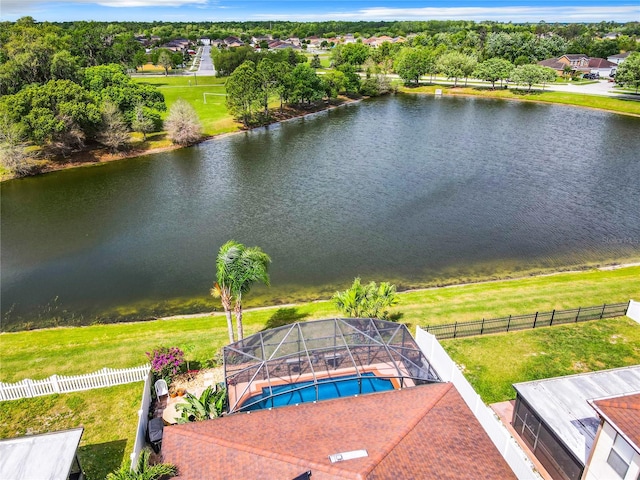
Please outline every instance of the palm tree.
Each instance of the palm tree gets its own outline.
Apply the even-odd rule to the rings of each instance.
[[[221,247],[216,260],[216,273],[217,281],[211,291],[213,297],[220,297],[227,319],[230,343],[234,342],[233,330],[231,316],[231,302],[235,296],[235,303],[233,309],[235,314],[238,340],[243,339],[242,310],[242,296],[247,293],[255,282],[259,281],[269,286],[268,266],[271,261],[270,257],[258,247],[245,247],[243,244],[230,240]]]
[[[333,295],[333,300],[336,307],[350,317],[381,318],[388,318],[388,308],[396,304],[398,300],[396,296],[396,287],[386,282],[381,282],[378,286],[374,281],[364,286],[361,282],[361,280],[358,276],[354,281],[351,287],[346,290],[337,292]]]
[[[162,463],[151,465],[149,464],[150,452],[148,449],[143,449],[140,453],[134,470],[131,467],[131,460],[123,461],[119,469],[107,475],[106,480],[156,480],[166,476],[172,476],[176,475],[177,471],[176,467],[172,464],[166,463]]]

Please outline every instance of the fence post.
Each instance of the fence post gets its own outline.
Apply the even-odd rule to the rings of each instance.
[[[553,321],[555,314],[555,310],[556,312],[555,308],[552,312],[552,317],[551,315],[550,324],[549,323],[550,327],[553,323]]]
[[[60,393],[60,390],[57,379],[57,375],[55,374],[53,374],[50,378],[53,389],[55,393]]]
[[[454,334],[453,338],[455,339],[456,338],[457,330],[457,320],[454,325]]]
[[[534,319],[533,327],[531,328],[536,328],[537,319],[538,315],[539,312],[536,312]]]
[[[604,318],[603,317],[604,311],[605,313],[606,304],[607,303],[603,304],[602,313],[601,311],[600,319]]]
[[[576,324],[579,320],[579,316],[581,309],[581,307],[579,307],[578,310],[576,317],[575,323],[576,321]]]
[[[509,331],[511,319],[511,315],[510,315],[508,320],[507,331],[508,333]]]
[[[483,334],[484,326],[485,319],[483,317],[481,326],[480,335],[482,335]]]

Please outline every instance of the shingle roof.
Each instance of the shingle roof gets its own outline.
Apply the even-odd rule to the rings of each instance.
[[[618,66],[614,63],[602,58],[591,58],[590,57],[588,66],[592,68],[608,68],[615,67]]]
[[[293,478],[311,469],[314,480],[333,479],[437,478],[442,479],[516,478],[451,383],[439,383],[380,393],[232,415],[210,421],[165,427],[162,449],[163,460],[175,464],[179,471],[179,478],[189,479],[210,478],[249,478],[256,479]],[[328,455],[363,449],[368,452],[368,456],[331,464]]]
[[[539,65],[551,68],[562,71],[567,65],[566,63],[561,62],[556,58],[553,58],[544,60],[538,62],[538,66]]]
[[[635,444],[636,450],[640,452],[640,393],[627,395],[592,401],[597,411],[602,415],[619,431]]]

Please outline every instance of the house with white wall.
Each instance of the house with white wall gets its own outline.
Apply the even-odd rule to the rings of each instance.
[[[582,480],[635,480],[640,478],[640,392],[630,395],[624,395],[598,399],[589,402],[600,418],[600,423],[594,444]]]

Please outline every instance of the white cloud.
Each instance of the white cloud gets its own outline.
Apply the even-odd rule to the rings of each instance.
[[[207,4],[208,0],[107,0],[99,1],[99,0],[92,2],[88,0],[78,0],[82,3],[95,3],[102,6],[113,7],[177,7],[190,4]]]
[[[575,6],[543,7],[528,6],[484,7],[446,7],[400,8],[380,7],[366,8],[351,12],[333,12],[318,14],[309,13],[301,14],[256,14],[251,17],[257,19],[272,19],[308,21],[335,20],[388,20],[473,20],[477,21],[488,20],[520,22],[537,22],[541,20],[557,22],[584,22],[615,21],[623,22],[636,21],[640,16],[640,6],[631,4],[626,6],[588,7]]]
[[[25,14],[36,11],[42,13],[55,8],[65,8],[71,5],[77,4],[88,5],[97,5],[109,7],[178,7],[191,4],[203,4],[214,3],[207,0],[65,0],[53,2],[49,0],[0,0],[2,4],[1,10],[3,15],[14,14]]]

